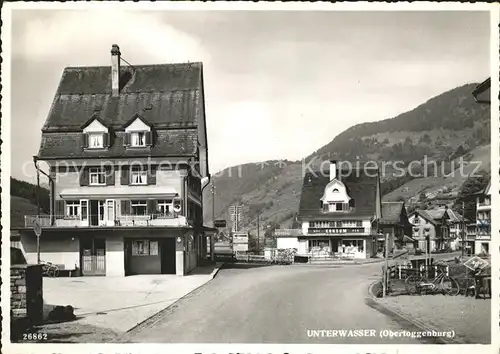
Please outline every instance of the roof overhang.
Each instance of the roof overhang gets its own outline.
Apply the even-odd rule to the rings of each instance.
[[[128,199],[132,198],[139,199],[158,199],[159,197],[164,198],[173,198],[178,196],[179,194],[174,188],[170,187],[144,186],[132,186],[127,188],[111,186],[104,186],[102,187],[83,187],[75,189],[65,189],[60,192],[59,195],[62,199],[90,199],[94,198],[115,199],[113,198],[122,199]]]

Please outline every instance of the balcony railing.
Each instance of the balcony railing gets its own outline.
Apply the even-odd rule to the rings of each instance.
[[[358,234],[362,234],[366,233],[366,229],[362,227],[332,227],[328,228],[308,228],[308,234],[351,234],[353,233]]]
[[[54,215],[54,225],[51,225],[51,219],[49,215],[36,216],[30,215],[25,215],[25,227],[29,228],[33,226],[35,220],[38,220],[39,224],[44,228],[51,227],[83,227],[112,226],[120,227],[141,226],[181,226],[185,224],[185,218],[176,213],[157,213],[159,214],[136,215],[121,215],[114,218],[108,218],[104,215],[89,215],[89,218],[82,220],[80,216],[69,217],[62,215]]]

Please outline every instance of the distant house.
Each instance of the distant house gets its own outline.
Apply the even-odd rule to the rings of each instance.
[[[470,255],[475,254],[476,247],[475,247],[477,231],[477,226],[476,222],[472,223],[468,223],[466,226],[466,241],[465,245],[466,249],[466,253]]]
[[[207,257],[207,235],[216,232],[203,226],[202,191],[209,181],[203,74],[202,63],[122,66],[120,48],[113,44],[111,51],[111,66],[65,68],[41,133],[41,143],[35,163],[42,161],[48,165],[51,184],[50,216],[25,215],[25,225],[16,230],[14,242],[20,242],[30,263],[37,262],[37,239],[32,228],[35,220],[43,226],[43,235],[40,239],[41,260],[49,261],[66,270],[78,270],[81,275],[100,275],[121,276],[136,274],[170,274],[185,275]]]
[[[491,232],[491,182],[489,182],[486,188],[481,192],[477,198],[476,205],[476,218],[477,232],[475,242],[475,254],[490,254]]]
[[[296,248],[300,254],[322,253],[327,254],[332,253],[342,256],[353,258],[368,258],[375,254],[376,250],[377,221],[381,218],[381,203],[379,174],[377,169],[368,169],[344,171],[339,169],[336,161],[332,161],[328,171],[307,172],[304,177],[299,209],[298,218],[301,224],[301,230],[298,234],[286,233],[277,235],[277,248]]]
[[[418,248],[424,251],[426,250],[430,252],[437,251],[449,247],[451,242],[449,221],[448,223],[449,215],[446,211],[449,209],[442,210],[416,210],[409,215],[409,222],[414,225],[413,228],[412,236],[418,243]]]
[[[456,211],[453,210],[447,206],[445,208],[447,211],[449,217],[448,222],[450,229],[450,246],[452,250],[456,250],[462,247],[462,240],[465,235],[466,230],[464,229],[467,222],[467,219],[466,219]]]
[[[436,198],[437,194],[432,192],[427,192],[426,194],[425,192],[425,197],[428,199],[432,199]]]
[[[377,245],[379,250],[384,248],[385,236],[388,236],[389,250],[393,250],[396,247],[400,248],[404,246],[404,241],[403,239],[405,235],[411,236],[412,232],[412,226],[409,221],[404,202],[382,202],[382,217],[379,223],[379,230],[382,235],[377,238]]]

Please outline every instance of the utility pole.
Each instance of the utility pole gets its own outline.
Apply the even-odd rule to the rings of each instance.
[[[258,213],[257,216],[257,239],[258,251],[260,255],[260,213]]]
[[[215,195],[216,191],[215,182],[213,179],[211,188],[212,198],[212,224],[214,227],[215,223]]]
[[[37,186],[36,190],[37,208],[37,221],[39,224],[40,220],[40,196],[39,198],[40,192],[40,173],[37,167]],[[37,234],[37,264],[40,264],[40,235]]]
[[[388,277],[388,235],[386,232],[385,237],[385,252],[384,258],[385,256],[385,262],[383,280],[383,297],[386,297],[387,293]]]
[[[466,241],[466,233],[465,214],[465,204],[463,200],[462,203],[462,257],[466,256],[465,255]]]

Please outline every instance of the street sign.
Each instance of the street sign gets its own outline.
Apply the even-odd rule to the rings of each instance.
[[[248,244],[248,234],[244,233],[237,233],[233,234],[233,244]]]
[[[475,271],[475,270],[479,269],[483,269],[489,266],[489,262],[477,256],[474,256],[464,263],[464,267],[465,266],[471,270]]]
[[[248,250],[248,243],[233,243],[233,252],[247,252]]]
[[[214,227],[218,228],[222,228],[226,227],[226,220],[215,220],[214,223]]]
[[[37,237],[39,237],[40,236],[42,232],[42,228],[38,220],[35,220],[33,223],[33,229]]]

